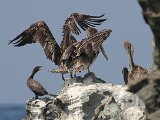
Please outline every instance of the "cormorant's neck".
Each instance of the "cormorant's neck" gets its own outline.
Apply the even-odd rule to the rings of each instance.
[[[34,76],[37,71],[35,71],[33,70],[31,75],[30,75],[29,79],[33,79]]]

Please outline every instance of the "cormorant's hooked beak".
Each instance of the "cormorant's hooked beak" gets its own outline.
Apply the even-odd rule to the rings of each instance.
[[[43,70],[43,66],[38,66],[40,67],[39,70]]]
[[[103,44],[102,46],[101,44],[100,49],[102,53],[108,62],[108,58],[106,53],[103,47]]]

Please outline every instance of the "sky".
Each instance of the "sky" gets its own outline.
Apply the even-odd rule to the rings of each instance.
[[[62,39],[62,27],[66,18],[70,16],[71,13],[78,12],[91,15],[100,15],[104,13],[107,20],[101,26],[97,26],[97,30],[107,29],[105,28],[112,29],[112,33],[111,33],[109,38],[105,41],[103,45],[108,55],[109,60],[107,62],[101,53],[100,53],[94,64],[90,68],[91,71],[95,73],[97,77],[102,79],[109,83],[118,84],[124,85],[123,77],[121,72],[123,67],[128,67],[128,60],[126,52],[124,48],[123,43],[125,40],[129,40],[133,45],[135,49],[134,58],[135,63],[144,67],[149,68],[152,63],[152,48],[151,41],[153,37],[149,26],[145,23],[143,18],[141,14],[141,9],[137,1],[138,0],[97,0],[91,1],[77,0],[66,0],[68,1],[60,0],[28,0],[24,1],[20,0],[5,0],[0,2],[0,42],[0,73],[1,77],[0,82],[0,104],[9,103],[23,104],[30,98],[34,96],[34,95],[29,89],[26,84],[27,78],[31,75],[32,70],[35,66],[39,65],[43,66],[43,70],[38,72],[35,76],[35,80],[38,80],[46,88],[48,92],[54,94],[58,94],[62,88],[64,83],[62,79],[60,74],[49,73],[47,69],[58,68],[51,61],[47,60],[43,51],[43,50],[39,44],[26,45],[26,46],[17,48],[12,46],[13,45],[8,45],[8,41],[14,38],[24,30],[29,27],[29,25],[38,21],[42,20],[46,22],[50,29],[57,42],[60,43]],[[76,38],[80,40],[86,37],[86,32],[82,32],[82,34]],[[79,76],[83,76],[87,71],[83,71]],[[69,74],[64,76],[68,78]]]

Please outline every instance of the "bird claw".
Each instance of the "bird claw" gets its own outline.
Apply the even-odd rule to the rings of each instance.
[[[50,72],[55,73],[55,69],[49,69],[48,72]]]

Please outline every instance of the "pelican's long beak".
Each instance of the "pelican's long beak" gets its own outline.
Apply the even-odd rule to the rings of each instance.
[[[103,44],[102,46],[101,44],[100,49],[102,53],[108,62],[108,58],[106,53],[103,47]]]

